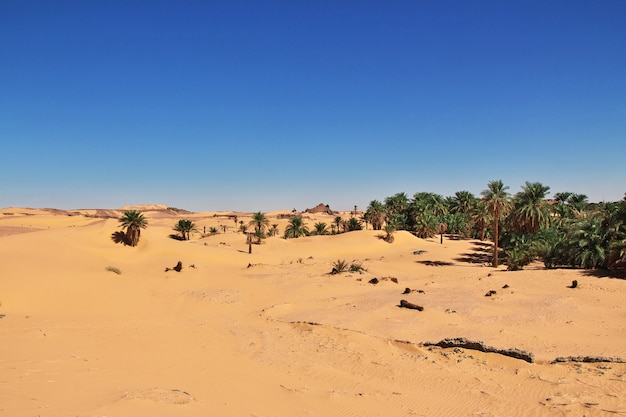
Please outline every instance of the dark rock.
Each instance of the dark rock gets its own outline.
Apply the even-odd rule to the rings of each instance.
[[[496,353],[517,359],[520,359],[530,363],[534,363],[534,355],[530,352],[529,352],[515,348],[507,349],[500,349],[490,346],[485,345],[483,341],[474,341],[463,338],[453,338],[451,339],[445,339],[436,343],[428,342],[424,343],[424,346],[438,346],[444,348],[462,348],[475,350],[488,353]]]
[[[423,311],[424,309],[424,307],[418,305],[413,303],[411,303],[405,300],[401,300],[399,306],[403,308],[414,309],[419,311]]]
[[[411,289],[407,287],[402,294],[407,294],[411,293]]]
[[[571,284],[572,285],[568,287],[570,288],[577,288],[578,284],[578,281],[577,280],[573,280]]]
[[[374,284],[374,285],[379,283],[379,280],[377,278],[373,278],[367,282],[371,283],[369,284]]]
[[[591,356],[570,356],[566,357],[559,357],[555,359],[552,363],[574,362],[585,363],[597,363],[601,362],[614,363],[626,363],[625,359],[618,357],[613,357]]]
[[[178,261],[177,265],[172,269],[176,271],[176,272],[180,272],[182,269],[183,268],[182,263],[181,261]]]

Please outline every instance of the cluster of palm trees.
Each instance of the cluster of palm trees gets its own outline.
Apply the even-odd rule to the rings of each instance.
[[[542,260],[546,268],[564,267],[626,269],[626,198],[617,202],[589,203],[586,195],[567,192],[556,193],[551,200],[547,199],[550,188],[538,182],[526,182],[518,193],[511,195],[501,180],[489,182],[479,198],[468,191],[457,191],[454,196],[446,197],[431,192],[417,192],[410,199],[404,192],[385,198],[384,203],[373,199],[360,219],[353,216],[346,220],[338,216],[334,218],[329,231],[326,223],[318,221],[310,231],[302,217],[297,215],[290,218],[283,234],[283,238],[297,238],[302,236],[333,234],[362,229],[362,225],[386,232],[385,240],[392,241],[395,230],[407,230],[419,237],[429,238],[442,233],[483,240],[489,237],[493,242],[492,266],[499,266],[502,254],[509,269],[520,269],[534,260]],[[130,246],[137,246],[141,229],[147,228],[147,221],[140,211],[129,210],[119,219],[121,227],[125,227],[124,240]],[[259,243],[268,236],[278,236],[278,224],[272,224],[263,212],[255,212],[247,226],[240,220],[240,230],[245,233],[249,227],[253,229],[251,236]],[[185,241],[196,227],[190,220],[180,220],[174,227]]]
[[[483,240],[489,238],[493,240],[492,266],[500,265],[501,254],[510,270],[519,269],[536,259],[542,260],[547,268],[564,267],[624,269],[626,265],[626,200],[607,203],[589,203],[585,195],[568,192],[556,193],[551,200],[547,199],[550,188],[538,182],[526,182],[519,192],[512,196],[501,180],[488,182],[487,189],[478,197],[467,191],[456,192],[454,196],[446,197],[433,193],[417,192],[411,199],[403,192],[386,198],[383,202],[372,200],[362,219],[376,230],[407,230],[422,238],[434,237],[438,233],[446,233]]]

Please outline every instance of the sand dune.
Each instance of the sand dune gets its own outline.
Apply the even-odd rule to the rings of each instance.
[[[268,238],[249,255],[244,234],[235,232],[239,221],[249,222],[250,213],[175,213],[163,206],[140,206],[150,222],[137,247],[126,247],[111,240],[111,234],[119,229],[114,210],[63,211],[11,208],[0,210],[0,416],[8,416],[251,416],[591,416],[626,415],[626,364],[615,362],[579,363],[551,363],[557,357],[581,355],[626,358],[626,281],[575,270],[544,270],[539,263],[515,273],[485,265],[485,241],[419,239],[405,232],[396,232],[394,244],[385,243],[371,230],[295,239]],[[516,348],[534,353],[534,363],[463,348],[426,347],[422,343],[461,336],[503,349]],[[179,218],[191,218],[201,229],[216,227],[221,233],[205,237],[196,232],[190,241],[171,240],[172,228]],[[330,275],[334,262],[340,259],[363,266],[363,271]],[[330,225],[334,215],[305,214],[307,225],[322,221]],[[425,307],[422,312],[397,307],[402,298]],[[267,215],[283,231],[287,221],[274,212]],[[166,271],[180,260],[184,266],[182,272]],[[578,289],[567,287],[576,278]]]

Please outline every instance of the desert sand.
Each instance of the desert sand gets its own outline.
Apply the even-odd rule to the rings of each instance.
[[[553,362],[557,357],[584,356],[626,359],[626,281],[583,270],[545,270],[539,262],[516,272],[486,266],[490,243],[466,239],[419,239],[406,232],[397,232],[393,244],[381,240],[373,230],[291,239],[271,237],[248,252],[245,235],[238,233],[232,214],[247,224],[251,213],[175,213],[157,205],[141,207],[149,223],[136,248],[114,243],[110,236],[118,229],[118,210],[59,210],[6,208],[0,212],[0,417],[259,416],[626,416],[626,364],[618,362]],[[428,347],[426,343],[461,337],[501,349],[520,349],[535,356],[532,363],[497,353],[487,353],[465,348]],[[215,227],[221,232],[210,237],[194,232],[188,242],[170,238],[177,220],[192,219],[200,229]],[[364,271],[329,274],[338,258],[363,266]],[[331,225],[334,215],[304,214],[309,229],[319,220]],[[272,223],[278,223],[281,235],[288,220],[276,218],[283,212],[266,213]],[[398,307],[402,299],[424,307],[423,311]],[[181,261],[182,272],[165,271]],[[577,279],[578,288],[568,288]]]

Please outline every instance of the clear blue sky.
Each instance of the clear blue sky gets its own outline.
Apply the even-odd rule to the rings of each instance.
[[[622,0],[590,1],[338,1],[334,0],[232,1],[43,1],[1,0],[0,5],[0,207],[113,208],[128,204],[160,203],[196,211],[302,209],[324,202],[336,209],[348,209],[401,192],[431,191],[447,196],[464,189],[479,195],[491,180],[502,179],[514,194],[526,180],[551,186],[550,195],[563,190],[586,194],[593,201],[620,201],[626,190],[626,2]]]

